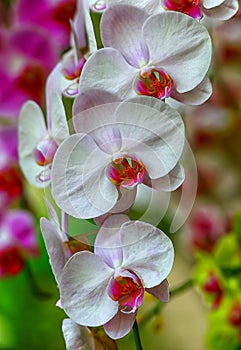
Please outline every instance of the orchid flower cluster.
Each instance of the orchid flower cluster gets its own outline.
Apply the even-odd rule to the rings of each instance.
[[[223,20],[231,18],[238,10],[237,0],[213,1],[130,1],[114,1],[78,1],[76,14],[71,23],[70,48],[51,72],[46,83],[46,122],[41,107],[32,100],[25,103],[21,109],[19,119],[19,156],[21,169],[31,185],[45,189],[50,188],[53,204],[47,200],[49,219],[41,218],[41,229],[60,294],[58,304],[70,318],[63,321],[63,331],[67,349],[74,350],[88,348],[97,350],[99,338],[95,336],[97,327],[103,326],[104,334],[101,341],[110,349],[118,348],[114,341],[127,335],[136,323],[137,313],[143,302],[145,291],[163,302],[169,301],[169,289],[167,279],[174,263],[174,249],[171,239],[156,226],[141,220],[130,220],[128,215],[136,200],[139,188],[145,185],[155,193],[172,192],[182,185],[185,177],[181,159],[185,142],[185,129],[182,117],[175,106],[180,104],[199,105],[208,100],[212,92],[212,88],[208,73],[212,57],[212,46],[209,32],[202,23],[203,15]],[[71,236],[68,221],[69,217],[81,220],[93,219],[98,228],[94,243],[90,243],[86,237]],[[92,20],[94,12],[101,12],[100,26],[96,29]],[[71,99],[72,109],[70,119],[66,114],[64,99]],[[102,46],[96,43],[96,30],[100,33]],[[56,213],[57,208],[61,210],[62,224]]]

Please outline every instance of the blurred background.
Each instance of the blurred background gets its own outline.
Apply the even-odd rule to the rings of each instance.
[[[175,263],[169,279],[172,300],[167,304],[161,304],[149,295],[145,295],[145,301],[138,314],[138,320],[144,349],[153,350],[241,350],[241,344],[241,145],[241,18],[239,12],[234,18],[226,22],[206,22],[213,40],[213,60],[209,75],[213,84],[213,95],[204,105],[196,107],[179,107],[186,126],[186,136],[195,159],[194,166],[190,156],[182,157],[187,177],[183,186],[168,198],[168,207],[164,211],[165,197],[152,209],[151,215],[155,216],[161,210],[164,214],[158,225],[173,241],[176,253]],[[70,31],[69,19],[74,17],[77,3],[73,0],[0,0],[0,213],[0,350],[17,350],[32,349],[62,350],[66,349],[61,328],[65,313],[55,305],[58,299],[58,291],[49,263],[39,226],[39,218],[48,216],[44,198],[44,191],[30,186],[24,178],[18,165],[17,130],[19,112],[23,103],[31,98],[45,110],[45,84],[48,75],[69,47]],[[171,224],[184,188],[188,200],[188,189],[195,194],[195,200],[176,232],[170,233]],[[138,202],[130,212],[130,218],[137,219],[143,216],[147,192],[140,192]],[[84,220],[70,223],[72,233],[83,233],[96,230],[96,226]],[[117,342],[120,349],[134,349],[133,334]],[[64,99],[66,110],[71,110],[71,100]],[[98,23],[100,17],[95,14],[92,18]],[[197,193],[195,183],[197,170]]]

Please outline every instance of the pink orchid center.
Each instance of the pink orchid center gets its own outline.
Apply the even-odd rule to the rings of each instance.
[[[81,56],[77,63],[75,61],[74,54],[69,56],[62,62],[63,70],[64,77],[69,80],[74,80],[79,78],[80,76],[85,63],[86,63],[86,60],[84,56]]]
[[[202,18],[202,13],[200,9],[200,0],[163,0],[163,4],[165,9],[174,11],[181,12],[188,15],[192,17],[198,21]]]
[[[162,70],[155,68],[148,68],[142,70],[137,78],[136,77],[135,86],[136,92],[141,95],[153,96],[159,99],[164,99],[168,97],[170,97],[172,91],[173,85],[174,84],[172,79],[169,75],[169,74]]]
[[[109,291],[109,295],[113,300],[118,302],[120,310],[124,313],[128,313],[135,312],[137,308],[141,306],[143,300],[144,294],[144,288],[138,276],[132,272],[128,271],[124,271],[122,274],[112,279],[110,284]]]
[[[146,169],[144,165],[143,165],[141,161],[133,157],[123,157],[113,160],[111,166],[110,165],[109,176],[110,180],[118,187],[122,187],[131,188],[143,182],[146,171]]]
[[[43,166],[50,165],[48,164],[52,163],[55,153],[58,147],[58,145],[53,138],[52,138],[48,136],[47,137],[41,140],[37,145],[33,152],[33,155],[35,160],[38,165]]]

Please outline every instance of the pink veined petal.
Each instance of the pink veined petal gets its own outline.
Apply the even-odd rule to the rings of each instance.
[[[132,82],[138,70],[127,63],[126,61],[119,51],[113,48],[105,48],[99,50],[90,56],[85,65],[82,72],[80,79],[80,92],[87,89],[94,88],[98,89],[105,90],[114,94],[121,98],[125,99],[127,97],[134,97],[136,94],[132,88]]]
[[[205,8],[203,3],[203,9],[202,7],[203,12],[206,16],[214,18],[220,20],[227,20],[234,16],[237,12],[239,7],[238,1],[236,0],[226,0],[223,2],[218,6],[211,8]]]
[[[173,11],[166,12],[157,14],[149,17],[144,24],[143,29],[143,35],[149,48],[150,56],[150,60],[149,65],[159,67],[165,70],[173,80],[176,90],[181,93],[189,91],[198,85],[204,78],[208,70],[211,60],[212,49],[210,36],[206,28],[202,26],[195,20],[189,16]]]
[[[105,167],[109,162],[108,155],[101,151],[90,136],[83,134],[75,134],[66,139],[60,146],[56,152],[52,167],[52,194],[58,206],[67,213],[78,218],[91,218],[102,215],[110,210],[115,204],[118,197],[118,193],[114,185],[107,179]]]
[[[118,311],[118,312],[109,322],[104,325],[105,332],[113,339],[118,339],[123,337],[128,334],[131,330],[135,321],[136,316],[137,312],[127,314],[120,311]]]
[[[99,255],[106,264],[112,268],[118,267],[121,265],[123,258],[122,254],[121,243],[119,240],[118,233],[120,229],[121,225],[129,220],[128,216],[123,214],[113,215],[109,216],[99,229],[95,242],[95,254]]]
[[[51,135],[58,144],[60,144],[63,140],[69,136],[69,132],[68,128],[67,119],[65,112],[65,109],[63,104],[62,99],[57,93],[53,93],[52,95],[51,102],[51,114],[49,119],[51,120],[51,127],[50,131]]]
[[[73,123],[74,121],[75,130],[79,132],[80,130],[81,132],[81,122],[78,122],[78,114],[93,107],[104,104],[118,102],[119,100],[117,96],[107,91],[102,90],[98,89],[88,89],[90,90],[83,91],[75,98],[72,109],[72,114],[74,118]],[[85,117],[82,118],[85,119]]]
[[[66,349],[69,350],[77,350],[75,349],[82,350],[91,350],[92,348],[92,344],[91,333],[89,329],[87,327],[81,326],[77,324],[70,319],[64,319],[62,325],[62,329],[66,345]]]
[[[63,270],[60,282],[60,293],[61,303],[67,315],[76,323],[87,326],[99,326],[104,324],[114,317],[118,309],[118,303],[114,302],[108,295],[109,281],[114,271],[104,263],[100,257],[92,253],[86,251],[84,252],[76,253],[69,259]]]
[[[132,189],[120,188],[119,191],[119,197],[114,207],[106,214],[102,216],[95,218],[95,223],[99,226],[101,226],[106,219],[111,215],[114,214],[118,214],[127,213],[130,209],[134,203],[136,196],[137,190],[137,186]]]
[[[222,4],[222,2],[223,4],[225,0],[202,0],[201,3],[204,8],[209,9],[216,7]]]
[[[102,41],[105,47],[111,47],[117,49],[131,66],[138,68],[148,63],[149,59],[149,55],[147,47],[142,37],[142,25],[148,17],[148,14],[144,11],[136,7],[125,5],[119,5],[107,9],[102,16],[101,25],[101,33]]]
[[[184,93],[178,93],[174,88],[171,95],[171,98],[173,98],[178,101],[185,104],[194,105],[199,105],[205,102],[211,96],[212,92],[212,86],[210,81],[208,77],[205,77],[202,82],[198,85],[192,90]]]
[[[177,163],[177,164],[168,174],[163,177],[157,178],[159,179],[152,180],[148,177],[145,178],[143,182],[146,185],[156,190],[160,190],[166,192],[173,191],[177,189],[183,182],[185,178],[184,170],[180,163]]]
[[[134,6],[146,11],[150,15],[155,13],[156,12],[161,8],[160,1],[161,0],[138,0],[138,2],[135,0],[108,0],[108,5],[109,7],[113,5],[119,4],[123,5],[122,4]]]
[[[156,286],[162,282],[167,277],[171,270],[174,258],[174,249],[171,240],[162,231],[151,225],[143,222],[137,221],[134,222],[130,221],[123,224],[120,230],[119,234],[121,238],[123,257],[122,268],[133,271],[141,280],[145,288],[151,288]]]
[[[146,292],[147,292],[153,295],[158,299],[161,301],[166,302],[170,301],[169,300],[170,295],[169,294],[169,287],[167,279],[163,279],[165,280],[158,285],[152,288],[146,288]]]
[[[42,170],[43,171],[44,167],[37,165],[37,164],[33,156],[33,151],[42,137],[44,137],[47,133],[47,132],[43,115],[41,108],[33,101],[27,101],[23,106],[20,112],[19,121],[19,131],[18,135],[19,141],[19,162],[22,170],[29,183],[37,187],[44,187],[48,185],[49,181],[42,183],[38,182],[36,178]]]
[[[60,238],[60,233],[59,235],[58,230],[55,225],[46,219],[45,218],[41,218],[40,222],[41,232],[42,232],[45,244],[50,261],[51,267],[56,280],[57,284],[59,284],[59,281],[62,270],[64,266],[67,261],[67,259],[64,252],[63,242]]]

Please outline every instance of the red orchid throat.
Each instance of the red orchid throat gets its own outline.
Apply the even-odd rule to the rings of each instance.
[[[109,288],[109,295],[113,300],[118,302],[119,306],[119,310],[124,313],[134,313],[138,307],[140,307],[142,303],[144,295],[144,288],[138,276],[132,272],[126,270],[120,275],[112,279]]]
[[[121,157],[114,160],[112,162],[109,169],[109,177],[110,179],[117,187],[132,188],[138,184],[142,183],[144,179],[146,173],[146,169],[142,162],[134,157],[130,157],[126,156],[128,157]]]

